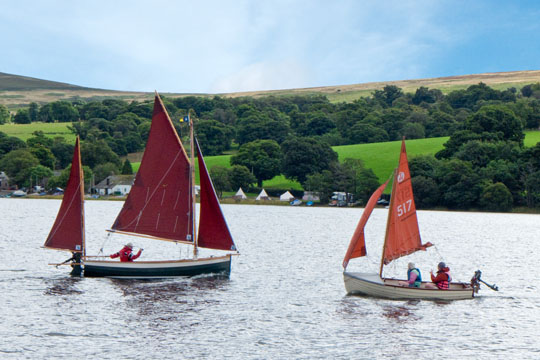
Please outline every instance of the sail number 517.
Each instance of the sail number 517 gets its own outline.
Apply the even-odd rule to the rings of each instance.
[[[398,216],[399,217],[407,213],[411,210],[412,202],[412,200],[407,200],[406,202],[402,204],[397,206],[397,210]]]

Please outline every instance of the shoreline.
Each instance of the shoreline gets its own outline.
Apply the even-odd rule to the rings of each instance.
[[[290,205],[289,202],[277,200],[268,200],[258,201],[254,199],[239,200],[231,198],[220,199],[220,204],[233,205],[244,205],[267,206],[282,206],[299,207],[322,208],[339,208],[348,209],[352,208],[359,209],[363,209],[365,206],[348,206],[340,207],[314,203],[313,205],[308,206],[303,203],[299,205]],[[464,209],[455,210],[444,208],[420,209],[416,209],[419,211],[441,211],[452,212],[475,213],[485,213],[494,214],[498,213],[503,214],[540,214],[540,209],[523,207],[514,207],[510,212],[500,212],[482,211],[478,209],[474,209],[462,210]],[[27,195],[20,197],[5,197],[5,199],[53,199],[60,200],[64,197],[60,195]],[[126,197],[124,196],[101,196],[98,198],[94,198],[85,196],[85,201],[125,201]],[[377,206],[378,209],[384,209],[384,206]],[[199,198],[196,203],[200,203]]]

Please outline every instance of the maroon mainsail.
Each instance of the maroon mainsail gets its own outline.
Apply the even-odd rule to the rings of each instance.
[[[159,96],[156,93],[151,127],[143,158],[132,188],[122,209],[112,227],[116,231],[148,235],[166,240],[179,241],[192,241],[192,220],[190,189],[190,161]]]
[[[193,242],[194,237],[193,184],[190,160],[159,96],[156,93],[152,123],[144,155],[133,186],[120,213],[112,227],[113,231],[152,236],[164,240]],[[223,250],[236,250],[234,243],[224,218],[201,152],[196,143],[197,149],[201,187],[200,191],[201,211],[198,238],[194,246]]]
[[[200,183],[200,215],[198,235],[198,246],[206,248],[225,250],[236,250],[236,248],[224,217],[212,183],[207,170],[202,153],[199,146],[198,141],[196,141],[196,145],[198,156],[199,173]]]
[[[77,136],[73,155],[69,180],[65,189],[62,202],[54,224],[44,245],[44,247],[82,253],[84,248],[84,180],[81,161],[80,150],[80,140]]]

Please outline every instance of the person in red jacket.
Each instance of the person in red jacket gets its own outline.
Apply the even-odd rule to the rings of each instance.
[[[425,288],[431,288],[435,289],[448,290],[450,283],[452,279],[450,274],[450,270],[443,261],[438,264],[438,269],[436,277],[433,275],[433,271],[430,272],[431,276],[431,281],[434,283],[427,283]]]
[[[134,256],[133,251],[132,252],[133,247],[132,243],[128,243],[118,252],[109,256],[112,258],[115,258],[120,257],[120,261],[123,262],[130,262],[138,258],[141,254],[143,250],[144,249],[139,249],[139,251]]]

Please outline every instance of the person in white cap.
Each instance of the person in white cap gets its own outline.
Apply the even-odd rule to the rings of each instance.
[[[133,251],[133,245],[130,241],[118,252],[110,255],[110,258],[115,258],[120,257],[120,261],[123,262],[129,262],[133,261],[138,258],[141,254],[143,250],[142,247],[134,256]]]

